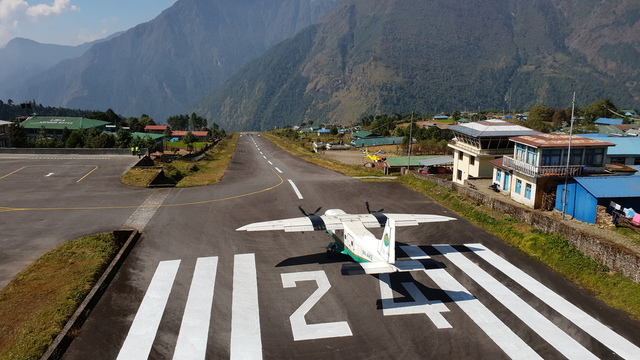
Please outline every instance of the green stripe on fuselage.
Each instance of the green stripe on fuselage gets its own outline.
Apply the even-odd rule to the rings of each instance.
[[[336,252],[346,255],[350,256],[354,261],[359,262],[370,262],[371,260],[361,257],[355,254],[344,245],[343,241],[330,230],[325,230],[335,241],[327,246],[327,249]],[[333,244],[337,245],[334,247],[331,245]]]

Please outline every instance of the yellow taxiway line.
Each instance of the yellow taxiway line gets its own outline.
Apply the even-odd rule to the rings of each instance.
[[[134,209],[146,207],[173,207],[186,206],[210,203],[235,199],[249,196],[273,190],[284,183],[284,179],[276,172],[272,169],[274,173],[280,180],[278,184],[264,189],[249,193],[237,195],[225,198],[199,201],[195,202],[172,204],[150,205],[146,206],[142,205],[122,206],[89,207],[70,207],[48,208],[20,208],[0,207],[0,212],[19,211],[40,211],[63,210],[96,210],[119,209]],[[85,176],[85,177],[91,173],[91,172]],[[11,175],[9,174],[5,176]]]

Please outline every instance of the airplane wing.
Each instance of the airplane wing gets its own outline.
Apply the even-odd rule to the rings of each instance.
[[[286,232],[338,230],[344,230],[343,222],[360,222],[367,228],[373,228],[384,227],[388,218],[393,218],[396,222],[396,226],[415,226],[421,223],[450,221],[457,219],[450,217],[438,215],[420,214],[397,214],[372,213],[368,214],[345,214],[316,216],[316,215],[278,220],[253,223],[240,227],[235,231],[264,231],[281,230]]]

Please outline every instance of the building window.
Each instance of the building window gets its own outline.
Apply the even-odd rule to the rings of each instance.
[[[603,164],[604,150],[603,148],[594,148],[596,149],[590,148],[592,149],[589,148],[585,149],[585,153],[584,164],[588,166],[590,166],[601,167]]]
[[[582,165],[583,151],[583,149],[572,149],[571,152],[571,157],[570,164],[573,165]]]
[[[516,181],[515,192],[519,194],[521,194],[522,180],[518,179]]]
[[[497,169],[496,176],[496,182],[500,182],[501,181],[501,177],[502,173],[501,169]]]
[[[640,165],[640,157],[636,157],[634,160],[634,165]]]
[[[531,199],[531,195],[532,185],[528,183],[527,183],[525,187],[525,196],[527,199]]]
[[[460,151],[458,153],[458,158],[459,160],[463,160],[463,153],[464,152]]]
[[[475,163],[475,156],[470,156],[470,165],[472,165],[472,167]]]
[[[610,159],[610,163],[615,164],[625,164],[625,158],[623,157],[611,157]]]
[[[541,159],[541,166],[555,166],[562,165],[562,149],[550,149],[552,150],[547,150],[543,151]],[[566,165],[566,161],[565,159],[565,163]]]
[[[522,161],[526,162],[526,156],[527,152],[526,150],[526,146],[522,144],[517,144],[516,147],[516,160]]]
[[[457,172],[457,178],[458,180],[462,180],[462,172],[463,171],[459,170]]]

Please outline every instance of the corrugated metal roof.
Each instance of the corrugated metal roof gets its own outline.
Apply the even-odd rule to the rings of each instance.
[[[575,181],[577,182],[596,198],[619,198],[640,197],[640,176],[600,176],[596,177],[574,177]]]
[[[623,119],[602,118],[601,118],[598,119],[594,121],[595,124],[610,125],[618,125],[623,123]]]
[[[487,120],[469,123],[461,125],[457,125],[449,127],[450,130],[475,137],[482,137],[499,136],[504,137],[541,134],[540,132],[518,125],[512,124],[502,120],[493,119],[491,120]]]
[[[454,156],[438,156],[429,159],[423,160],[419,160],[419,164],[420,163],[424,166],[429,166],[440,165],[444,164],[453,163],[454,158],[452,157]]]
[[[172,136],[185,136],[189,131],[172,131],[171,137]],[[207,136],[209,132],[205,131],[191,131],[195,136]]]
[[[616,145],[608,148],[607,153],[609,155],[640,155],[640,137],[606,137],[606,141]],[[594,138],[599,140],[603,140],[602,134],[584,134],[580,136],[590,138]]]
[[[613,146],[614,144],[609,142],[601,141],[602,138],[595,139],[576,135],[571,136],[569,134],[538,134],[536,135],[531,135],[514,137],[510,139],[512,141],[532,146],[537,148],[546,147],[569,147],[570,136],[571,137],[571,145],[576,147],[599,146]]]
[[[404,137],[387,137],[385,138],[377,138],[355,139],[350,142],[356,147],[377,146],[384,145],[388,145],[401,144]]]
[[[442,157],[438,155],[430,155],[426,156],[410,156],[410,165],[408,156],[400,156],[386,157],[386,161],[389,167],[407,166],[408,164],[411,166],[420,166],[422,165],[421,161],[432,159],[438,157]]]
[[[81,117],[56,117],[34,116],[28,118],[21,123],[21,126],[27,129],[39,129],[43,127],[46,129],[57,129],[61,130],[65,128],[72,130],[76,130],[81,128],[88,129],[103,126],[109,124],[109,122]]]

